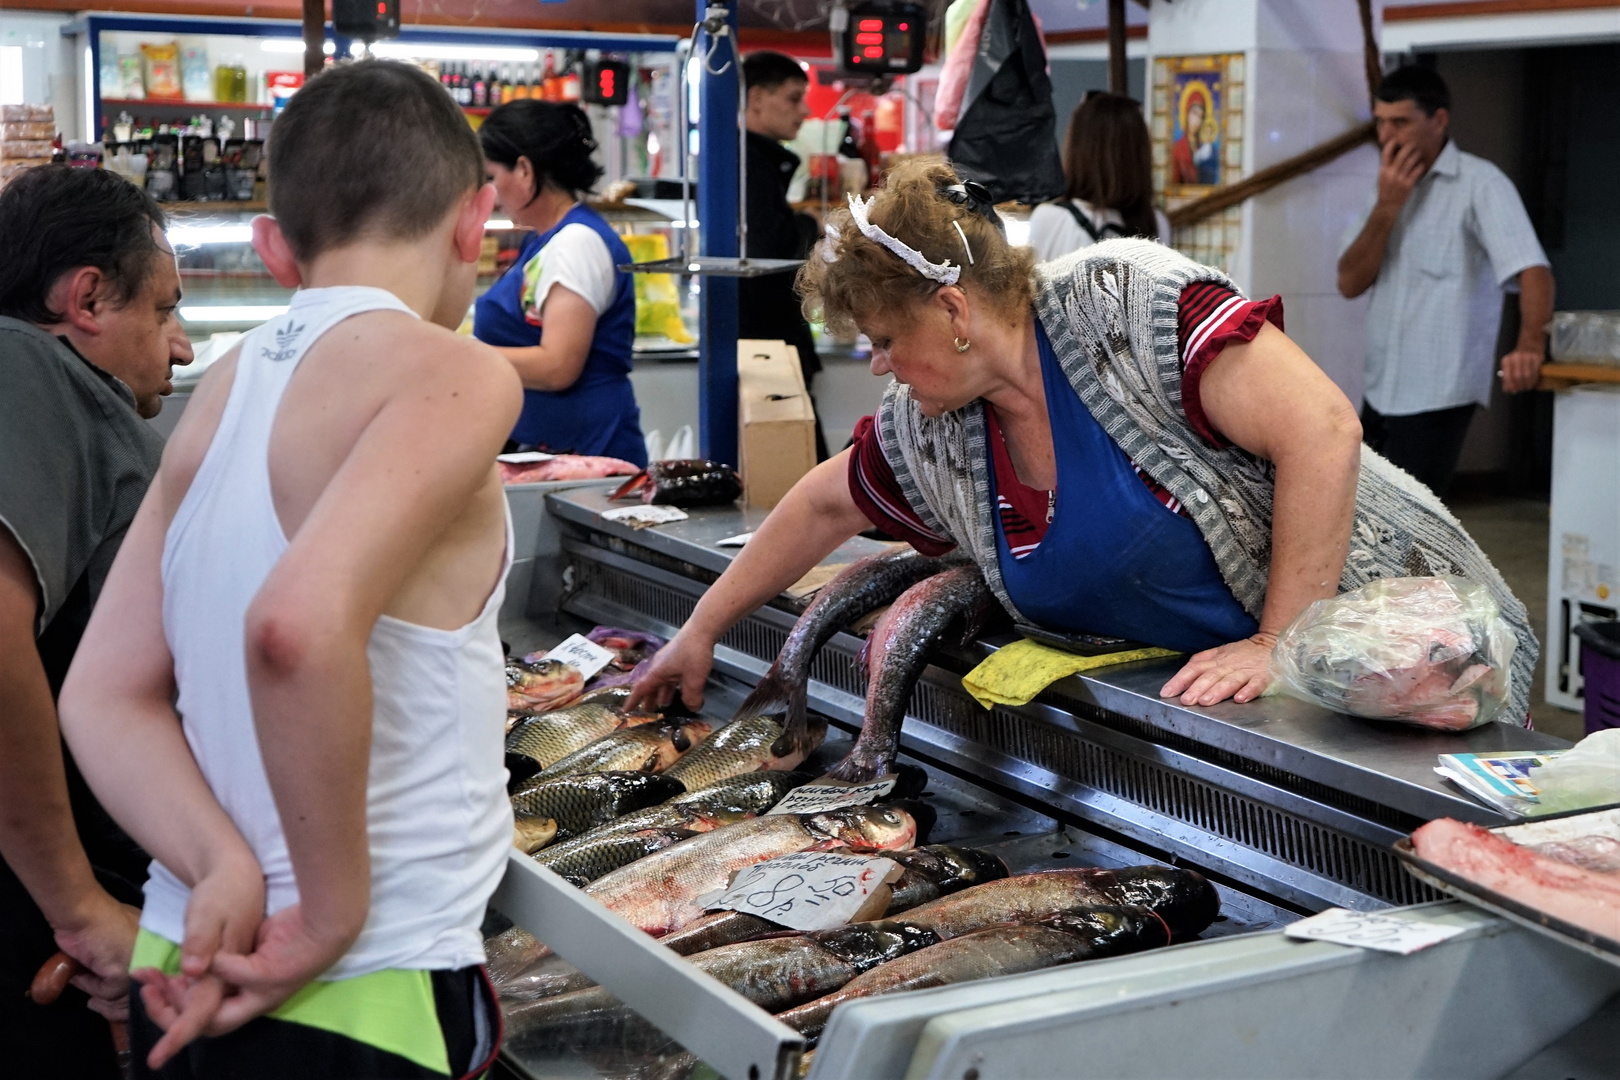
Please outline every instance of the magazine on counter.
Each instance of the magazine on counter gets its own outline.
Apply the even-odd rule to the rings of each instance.
[[[1490,806],[1510,814],[1523,814],[1539,802],[1539,792],[1532,778],[1532,771],[1556,758],[1563,751],[1503,751],[1489,754],[1464,753],[1439,755],[1436,773],[1456,784],[1472,796]]]

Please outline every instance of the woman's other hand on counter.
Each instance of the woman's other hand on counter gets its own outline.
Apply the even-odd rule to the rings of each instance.
[[[625,707],[626,711],[649,705],[661,709],[670,706],[678,689],[685,706],[695,711],[702,707],[706,682],[713,665],[713,641],[699,640],[700,635],[684,629],[652,657],[646,672],[634,685]]]
[[[1263,694],[1270,684],[1269,659],[1276,642],[1276,634],[1261,632],[1249,638],[1195,654],[1160,691],[1160,697],[1178,697],[1182,705],[1210,706],[1230,698],[1239,703],[1245,703]]]

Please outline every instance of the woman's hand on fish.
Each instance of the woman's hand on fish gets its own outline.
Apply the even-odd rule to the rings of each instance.
[[[635,684],[625,706],[626,712],[650,705],[662,710],[672,702],[677,690],[688,709],[697,710],[703,705],[706,681],[712,668],[714,643],[690,630],[690,623],[651,658],[644,674]]]
[[[165,1033],[149,1054],[148,1064],[155,1071],[197,1036],[220,1034],[229,1029],[217,1026],[217,1012],[232,990],[212,968],[219,952],[245,952],[252,948],[263,920],[265,898],[263,871],[245,848],[237,859],[226,859],[198,880],[187,903],[179,973],[170,976],[149,968],[131,973],[142,986],[142,1000],[149,1016]]]
[[[1264,693],[1270,684],[1269,660],[1277,635],[1261,631],[1249,638],[1195,654],[1160,691],[1160,697],[1178,697],[1182,705],[1210,706],[1230,698],[1239,703],[1248,702]]]

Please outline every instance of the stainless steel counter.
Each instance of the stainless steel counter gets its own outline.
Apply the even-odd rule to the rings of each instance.
[[[993,636],[941,656],[917,689],[905,724],[902,744],[909,752],[1047,804],[1059,816],[1111,830],[1309,910],[1332,905],[1367,908],[1432,898],[1396,865],[1387,846],[1421,822],[1444,815],[1491,825],[1504,819],[1433,774],[1438,753],[1566,746],[1560,739],[1497,723],[1454,735],[1343,716],[1284,697],[1207,708],[1186,707],[1159,698],[1156,691],[1178,666],[1174,659],[1120,665],[1061,680],[1029,706],[985,711],[961,690],[959,676],[1011,638]],[[598,621],[624,620],[667,633],[679,627],[709,582],[728,566],[736,550],[716,547],[714,541],[758,527],[765,513],[726,507],[693,510],[687,521],[641,530],[601,520],[606,492],[587,488],[549,495],[547,509],[564,530],[562,563],[573,577],[562,607]],[[796,614],[785,598],[738,624],[717,649],[716,669],[747,684],[757,680],[778,650]],[[859,727],[865,676],[848,665],[861,642],[842,633],[824,650],[813,671],[812,706],[848,728]],[[877,550],[880,544],[857,537],[828,559],[842,563]]]

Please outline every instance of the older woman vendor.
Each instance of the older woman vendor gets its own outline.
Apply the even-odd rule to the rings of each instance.
[[[1223,275],[1148,240],[1112,240],[1036,268],[1029,250],[1008,245],[987,197],[939,162],[897,166],[876,198],[834,215],[822,254],[800,272],[806,303],[835,328],[859,327],[873,342],[872,373],[895,376],[877,415],[860,422],[853,446],[809,473],[776,508],[638,685],[637,696],[667,701],[678,687],[688,704],[700,703],[714,644],[733,623],[773,597],[851,536],[873,524],[929,554],[960,548],[972,555],[1001,604],[1019,620],[1061,631],[1109,634],[1194,654],[1160,692],[1190,706],[1252,700],[1268,687],[1268,656],[1278,634],[1312,602],[1381,577],[1453,573],[1488,586],[1517,635],[1509,715],[1522,723],[1537,648],[1523,608],[1475,544],[1428,490],[1363,446],[1351,402],[1281,330],[1281,301],[1248,302]]]

